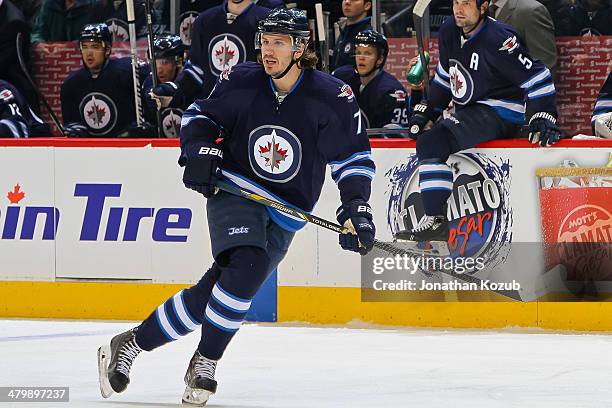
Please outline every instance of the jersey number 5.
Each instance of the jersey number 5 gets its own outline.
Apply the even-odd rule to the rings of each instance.
[[[527,68],[525,69],[529,69],[531,68],[533,64],[531,60],[527,57],[523,56],[523,54],[519,54],[518,58],[521,63]]]

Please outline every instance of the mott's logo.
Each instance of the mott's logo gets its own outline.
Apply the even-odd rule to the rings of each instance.
[[[171,208],[129,207],[112,206],[113,199],[121,196],[122,184],[75,184],[74,199],[83,200],[84,207],[79,238],[80,241],[136,241],[141,227],[147,222],[152,224],[151,240],[158,242],[187,242],[187,233],[191,225],[192,211],[188,208]],[[17,183],[7,195],[10,205],[3,211],[0,207],[0,226],[2,230],[1,240],[30,240],[34,239],[53,240],[58,233],[60,221],[60,210],[52,206],[26,206],[22,204],[27,195]],[[34,236],[38,221],[42,224],[42,236]]]
[[[562,222],[558,234],[558,242],[580,243],[583,242],[612,242],[612,215],[604,208],[594,205],[583,205],[576,208],[569,213]]]

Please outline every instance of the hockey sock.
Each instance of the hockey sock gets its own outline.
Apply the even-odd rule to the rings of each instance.
[[[140,326],[136,335],[136,342],[143,349],[149,351],[192,332],[201,325],[204,315],[204,309],[210,297],[212,289],[219,277],[220,269],[216,262],[207,272],[196,285],[179,292],[158,307]]]
[[[232,338],[238,330],[248,311],[253,298],[265,280],[269,272],[269,266],[270,260],[266,251],[256,247],[239,247],[231,250],[227,264],[222,267],[222,274],[214,286],[204,314],[205,318],[202,324],[202,336],[198,349],[201,355],[212,360],[219,360]]]
[[[419,166],[419,183],[425,214],[431,216],[443,214],[444,205],[452,193],[453,183],[453,174],[451,169],[446,163],[430,160],[422,162]]]

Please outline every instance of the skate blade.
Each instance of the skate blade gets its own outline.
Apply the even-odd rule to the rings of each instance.
[[[185,404],[195,406],[204,406],[207,402],[211,395],[213,395],[213,392],[207,390],[201,389],[197,389],[186,387],[182,399],[182,403]]]
[[[98,348],[98,367],[99,377],[100,391],[103,398],[109,398],[114,392],[110,384],[108,377],[108,368],[110,361],[110,355],[111,353],[109,344]]]

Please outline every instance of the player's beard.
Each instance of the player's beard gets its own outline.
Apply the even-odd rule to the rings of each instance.
[[[464,33],[469,33],[475,28],[479,21],[473,21],[469,19],[465,16],[464,19],[460,21],[455,18],[455,22],[457,26],[458,27],[462,29]]]
[[[264,69],[267,75],[272,76],[270,77],[274,78],[283,73],[284,71],[291,62],[290,60],[288,61],[284,64],[279,60],[277,59],[273,59],[277,62],[271,67],[267,67],[269,66],[265,63],[265,59],[264,58],[263,63]]]

